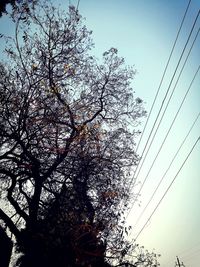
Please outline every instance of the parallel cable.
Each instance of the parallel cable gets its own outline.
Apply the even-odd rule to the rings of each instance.
[[[136,241],[145,228],[149,221],[150,221],[152,217],[155,213],[162,201],[164,199],[166,195],[169,191],[171,187],[175,181],[179,174],[182,169],[187,161],[189,157],[193,151],[200,139],[200,135],[197,139],[189,152],[186,157],[176,174],[170,184],[167,188],[165,192],[160,200],[149,217],[146,222],[141,229],[137,235],[132,241]]]
[[[185,44],[184,49],[183,49],[180,57],[178,63],[174,72],[171,80],[166,93],[163,100],[157,116],[153,126],[152,128],[151,135],[153,131],[156,123],[163,107],[165,101],[169,92],[171,86],[177,71],[183,56],[186,48],[190,39],[195,26],[200,13],[200,10],[199,10],[196,17],[194,22],[187,40]],[[189,56],[194,44],[199,33],[199,28],[198,31],[193,42],[191,47],[188,53],[188,55],[185,60],[184,65],[180,73],[181,74]],[[146,158],[146,154],[145,157],[144,156],[143,161],[137,174],[137,178],[139,174],[144,162]],[[173,93],[176,87],[175,85],[172,92],[172,93],[169,99],[170,100],[171,100]],[[152,140],[149,146],[148,151],[145,153],[147,154],[151,146],[152,142]],[[156,133],[159,127],[160,123],[159,124],[156,130]],[[148,138],[147,143],[148,144],[150,139],[151,138]],[[168,107],[168,105],[170,101],[168,101],[167,105]],[[155,135],[155,133],[153,137],[152,139],[154,139]],[[146,144],[144,150],[145,150],[147,146]],[[180,74],[178,78],[179,80],[180,76]],[[166,111],[166,108],[165,109]],[[136,171],[135,172],[136,174]]]
[[[156,101],[164,79],[169,64],[172,56],[178,39],[183,25],[189,8],[191,3],[191,0],[189,0],[188,4],[185,11],[182,19],[174,42],[168,59],[159,85],[155,96],[146,122],[141,135],[135,151],[137,153],[140,143],[142,139],[148,123],[150,117]],[[134,177],[135,174],[140,163],[137,166],[135,172],[134,170],[133,178],[131,179],[129,188],[130,188],[132,183],[134,188],[134,186],[136,181],[133,183]],[[148,137],[148,140],[149,140],[152,134],[154,127],[156,123],[157,117],[156,119],[150,133]],[[141,157],[142,158],[145,151],[146,147],[148,143],[149,142],[147,141],[143,150]],[[125,202],[128,200],[127,198]]]
[[[187,46],[192,34],[199,16],[200,12],[200,10],[199,10],[196,17],[191,29],[188,37],[178,62],[172,77],[165,95],[163,99],[162,103],[158,112],[157,116],[155,120],[149,136],[148,137],[148,138],[143,151],[141,157],[143,156],[147,146],[150,140],[152,133],[157,122],[166,99],[170,89],[175,76],[181,61],[184,54]],[[148,150],[143,159],[141,165],[139,164],[137,166],[133,176],[130,183],[130,188],[132,183],[133,183],[133,187],[135,185],[137,178],[140,172],[148,153],[152,143],[154,139],[161,122],[162,121],[160,121],[155,133],[148,148]],[[199,32],[199,29],[198,32],[195,38],[195,41]],[[170,101],[168,101],[167,106],[168,107]],[[139,166],[140,165],[140,166],[138,173],[137,171]],[[137,175],[135,178],[136,171],[137,172]],[[190,54],[191,50],[191,48],[189,52]],[[171,96],[170,99],[171,101]],[[134,179],[134,184],[133,182]],[[194,45],[194,42],[193,43]]]
[[[188,88],[182,100],[176,113],[168,130],[165,136],[153,161],[151,165],[139,190],[137,194],[138,195],[140,194],[145,184],[154,165],[156,161],[169,134],[174,124],[181,109],[190,90],[193,84],[200,69],[200,65],[199,65]],[[188,58],[191,51],[195,42],[200,29],[199,29],[195,37],[195,38],[186,58],[182,68],[180,72],[175,85],[169,99],[161,118],[150,144],[150,145],[152,144],[158,129],[160,125],[166,111],[169,103],[174,92],[174,90],[178,82],[180,77]],[[126,218],[128,217],[137,199],[137,197],[133,202],[127,214]],[[148,149],[147,153],[149,151]]]
[[[160,180],[158,184],[150,198],[148,202],[142,211],[135,224],[133,228],[135,228],[138,223],[140,220],[142,216],[151,202],[160,186],[169,170],[171,167],[174,161],[179,153],[179,152],[185,143],[187,139],[194,127],[199,118],[200,114],[200,112],[199,112],[190,128],[181,144],[180,145],[174,156],[171,161],[169,165],[164,174]]]
[[[193,83],[200,68],[200,66],[199,66],[195,74],[187,91],[183,99],[175,116],[165,137],[162,143],[152,164],[143,182],[137,195],[141,192],[144,186],[153,166],[154,166],[155,162],[158,157],[163,146],[171,130],[181,108],[190,89]],[[185,66],[192,49],[199,33],[200,29],[199,27],[190,49],[186,58],[183,65],[178,77],[175,85],[168,101],[166,106],[155,132],[148,149],[147,151],[144,159],[146,159],[147,154],[153,142],[159,128],[162,120],[164,116],[170,101],[173,95],[175,89],[179,80],[183,70]],[[138,198],[136,198],[129,209],[126,218],[128,217],[137,199]],[[139,172],[138,172],[136,179],[137,179]],[[139,171],[142,169],[140,167]],[[144,164],[144,161],[143,162]]]
[[[167,62],[159,85],[155,96],[153,102],[147,119],[145,124],[141,135],[138,143],[136,149],[136,154],[137,152],[139,147],[145,131],[150,117],[156,101],[162,85],[165,75],[173,53],[179,36],[181,30],[190,5],[191,1],[192,0],[189,0],[188,4],[187,6],[183,17],[177,34],[172,48]]]
[[[188,89],[185,94],[178,109],[170,126],[166,134],[154,159],[140,188],[137,194],[139,195],[143,188],[156,161],[169,134],[174,124],[181,109],[190,90],[198,73],[200,69],[200,65],[199,65],[189,86]],[[194,43],[196,40],[197,39],[195,38],[187,57],[180,72],[177,80],[166,106],[164,111],[161,117],[158,125],[152,139],[149,147],[146,153],[146,155],[147,155],[152,144],[159,128],[166,111],[168,107],[170,101],[172,97],[177,84],[184,68],[190,53],[194,44]],[[196,36],[196,38],[198,34],[200,30],[200,27],[199,29]],[[132,205],[132,208],[134,205],[136,200],[135,200]],[[130,214],[130,211],[129,212]]]

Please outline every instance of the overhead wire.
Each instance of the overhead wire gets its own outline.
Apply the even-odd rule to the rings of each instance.
[[[178,39],[183,25],[188,11],[189,7],[191,3],[191,0],[189,0],[188,4],[185,11],[180,25],[174,42],[168,59],[160,82],[155,96],[152,104],[151,107],[150,111],[145,124],[141,135],[136,148],[136,154],[137,152],[139,147],[145,131],[151,115],[156,101],[162,85],[164,78],[166,73],[172,56]],[[150,134],[151,136],[151,133]]]
[[[181,30],[190,5],[191,1],[189,1],[189,2],[183,17],[179,30],[171,52],[166,66],[165,70],[161,79],[161,81],[159,87],[160,87],[161,87],[163,80],[169,64],[172,55],[177,41]],[[163,100],[156,118],[154,122],[150,132],[148,136],[147,140],[141,154],[141,159],[143,156],[150,139],[157,121],[160,113],[161,111],[168,94],[170,88],[169,87],[165,95]],[[134,177],[140,164],[141,163],[139,163],[136,168],[134,172],[133,179],[132,177],[131,183],[132,183],[135,177]],[[157,92],[154,101],[156,101],[158,93],[159,93],[160,89],[161,88],[159,88]],[[153,107],[152,107],[150,111],[151,114],[153,108]],[[147,120],[149,120],[150,116],[149,115]],[[142,136],[143,135],[145,130],[144,128]],[[136,151],[137,151],[139,146],[137,146]],[[133,187],[135,184],[136,180],[135,178],[134,184]],[[155,103],[153,101],[153,106],[154,106]],[[145,127],[146,129],[147,124],[147,122]],[[139,143],[141,140],[140,138],[140,140]]]
[[[148,218],[147,220],[137,235],[132,241],[132,242],[134,241],[135,242],[141,234],[145,228],[146,226],[150,221],[152,217],[155,213],[158,208],[165,197],[169,191],[173,184],[177,178],[182,169],[190,156],[200,139],[200,136],[199,136],[193,145],[191,149],[187,155],[185,159],[181,165],[179,169],[175,175],[173,179],[167,188],[162,197],[159,201],[151,214]]]
[[[171,124],[166,134],[152,163],[138,192],[137,195],[139,195],[143,188],[155,163],[170,132],[182,107],[183,103],[184,103],[187,96],[198,73],[200,68],[200,66],[198,66],[197,71],[196,71],[192,80],[184,96]],[[169,98],[165,108],[158,124],[148,149],[145,156],[145,160],[152,144],[157,133],[164,116],[168,107],[172,97],[174,93],[179,80],[184,69],[191,52],[195,43],[197,38],[200,31],[200,28],[199,28],[196,34],[192,44],[189,51],[188,52],[187,57],[186,57],[182,67],[175,84]],[[136,199],[135,199],[132,205],[131,209],[132,209],[136,201]],[[136,177],[137,178],[139,174],[139,171]],[[129,210],[128,215],[130,212]]]
[[[182,100],[176,113],[168,130],[161,144],[153,161],[151,165],[139,190],[137,194],[138,195],[140,194],[149,175],[159,155],[166,140],[174,124],[181,109],[190,90],[193,84],[200,69],[200,65],[199,65],[188,88]],[[137,199],[135,199],[128,211],[126,218],[128,217]],[[181,71],[177,80],[177,82],[180,77]],[[188,58],[187,56],[186,60]],[[185,63],[183,66],[184,67]],[[196,41],[196,38],[195,39]],[[194,45],[194,42],[193,43]],[[183,68],[182,69],[183,71]],[[176,84],[175,85],[176,87]],[[165,110],[166,112],[166,109]]]
[[[191,3],[191,0],[189,0],[187,5],[183,16],[175,39],[169,56],[160,82],[155,96],[153,102],[147,119],[141,135],[138,143],[136,149],[136,154],[139,147],[140,143],[142,139],[151,115],[156,101],[162,85],[164,78],[168,68],[170,62],[175,48],[181,31],[186,17],[188,11]],[[150,133],[147,139],[147,141],[145,145],[141,154],[141,158],[142,158],[149,141],[158,118],[159,114],[158,112],[158,115],[154,123]],[[139,166],[139,164],[138,164],[135,170],[132,178],[130,182],[129,189],[131,188],[131,184],[133,183],[133,188],[134,187],[136,180],[133,182],[134,178],[135,175]],[[124,203],[125,206],[128,200],[128,196]],[[164,100],[160,108],[160,111],[162,108],[163,103],[164,105]],[[128,218],[128,215],[127,216]]]
[[[182,148],[191,132],[193,129],[199,118],[200,114],[200,112],[199,112],[191,126],[185,137],[181,143],[178,149],[174,155],[168,167],[163,175],[154,191],[151,196],[148,202],[140,214],[133,228],[135,228],[140,220],[142,216],[151,202],[160,186],[164,179],[166,175],[170,169],[174,161]]]
[[[183,55],[184,55],[185,51],[190,39],[194,29],[200,13],[200,10],[199,10],[196,17],[186,42],[176,67],[172,77],[165,95],[160,108],[158,114],[156,118],[156,123],[159,117],[165,101],[169,92],[170,89],[175,76],[182,59]],[[142,167],[143,167],[144,162],[152,144],[158,129],[162,120],[163,116],[162,117],[156,129],[150,144],[144,158],[143,159],[142,164],[141,164],[138,172],[137,173],[136,180],[140,172]],[[173,89],[172,93],[166,106],[167,108],[172,97],[174,91],[176,87],[176,85]],[[199,29],[196,35],[193,43],[192,46],[193,48],[194,42],[195,42],[199,32]],[[191,48],[188,54],[188,55],[184,64],[184,66],[188,58],[191,51]],[[154,127],[155,127],[155,122],[152,129],[152,132]],[[150,138],[148,138],[147,143],[149,142]],[[183,69],[182,67],[181,74]],[[166,108],[165,109],[166,111]],[[146,147],[145,148],[146,150]]]
[[[174,72],[166,92],[156,118],[152,127],[150,135],[148,137],[143,151],[141,157],[142,158],[146,149],[147,146],[150,140],[152,133],[157,122],[164,105],[164,103],[167,97],[171,87],[173,81],[178,69],[190,39],[196,24],[200,13],[200,9],[197,14],[191,29],[184,47],[180,56]],[[131,184],[133,188],[135,184],[140,172],[142,168],[149,151],[152,144],[159,128],[160,126],[160,124],[164,115],[162,115],[162,116],[159,123],[151,140],[150,144],[144,157],[141,164],[139,163],[137,166],[133,176],[130,182],[130,184],[129,188],[131,188]],[[176,85],[173,89],[172,93],[168,102],[165,109],[164,113],[165,113],[173,94],[174,89],[175,91]],[[192,45],[193,46],[199,32],[199,29],[198,32],[196,35],[195,40]],[[184,64],[186,64],[187,60],[189,56],[190,55],[188,55]],[[190,54],[191,50],[190,48],[189,54]],[[179,76],[178,80],[180,78]],[[138,169],[139,167],[139,171]],[[136,174],[137,172],[137,176]],[[134,179],[134,183],[133,181]],[[132,184],[133,182],[133,186]]]

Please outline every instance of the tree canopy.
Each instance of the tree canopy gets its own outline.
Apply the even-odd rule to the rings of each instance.
[[[0,210],[0,218],[4,227],[8,227],[9,231],[14,237],[18,251],[24,254],[17,263],[22,267],[43,266],[110,266],[108,262],[112,262],[117,266],[152,266],[156,263],[155,253],[138,253],[134,265],[122,260],[130,247],[123,237],[123,213],[129,197],[131,170],[139,160],[134,150],[135,138],[138,134],[137,125],[145,113],[142,100],[134,96],[131,83],[135,73],[134,69],[125,66],[123,58],[119,57],[117,49],[112,48],[103,53],[101,62],[91,55],[92,46],[91,33],[84,25],[82,18],[74,6],[70,6],[67,13],[43,2],[38,7],[21,12],[13,12],[12,17],[15,24],[15,36],[8,38],[5,52],[8,58],[0,63],[0,163],[1,195],[9,210],[2,206]]]
[[[15,4],[15,0],[2,0],[0,3],[0,16],[2,16],[2,13],[6,13],[6,6],[7,4],[11,4],[14,5]]]
[[[1,0],[0,5],[0,18],[5,12],[5,14],[8,13],[7,10],[7,5],[10,4],[13,10],[17,10],[21,9],[21,12],[23,8],[24,11],[22,12],[26,13],[29,12],[29,6],[31,5],[33,8],[35,4],[36,4],[38,0]]]

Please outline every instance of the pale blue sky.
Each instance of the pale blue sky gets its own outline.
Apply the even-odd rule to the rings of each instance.
[[[173,43],[188,1],[186,0],[80,0],[79,8],[80,12],[86,19],[86,23],[89,29],[93,30],[93,39],[95,44],[94,53],[98,58],[106,50],[112,47],[118,48],[120,56],[124,56],[128,65],[134,65],[138,72],[133,83],[133,87],[137,95],[145,101],[147,111],[149,111]],[[199,267],[200,257],[200,214],[199,210],[200,196],[200,168],[199,164],[200,152],[200,144],[198,144],[177,179],[147,226],[138,238],[138,242],[150,250],[154,248],[157,252],[162,254],[160,261],[162,267],[169,267],[174,266],[176,256],[180,256],[186,267]],[[149,177],[140,198],[141,206],[135,205],[128,219],[129,224],[134,225],[138,216],[147,202],[159,180],[162,176],[200,109],[200,73],[199,73],[173,128]],[[200,38],[199,36],[183,73],[163,122],[139,176],[139,180],[143,181],[155,155],[173,118],[183,96],[187,89],[200,62]],[[142,217],[133,233],[133,238],[142,227],[173,178],[200,132],[200,120],[199,120],[173,165],[154,200]],[[170,80],[193,21],[200,7],[200,0],[193,0],[176,48],[160,93],[155,109],[157,112]],[[12,30],[4,16],[0,21],[0,28],[7,32]],[[139,151],[141,153],[150,128],[148,127]],[[67,8],[69,1],[65,0],[55,0],[54,3],[61,3]],[[150,127],[155,117],[155,112],[153,112],[150,122]],[[71,0],[71,3],[76,5],[77,0]],[[200,26],[200,17],[196,26]]]

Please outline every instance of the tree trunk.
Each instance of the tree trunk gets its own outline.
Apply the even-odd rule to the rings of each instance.
[[[11,240],[7,235],[2,227],[0,225],[0,266],[3,267],[7,267],[9,266],[12,250],[13,244]]]

